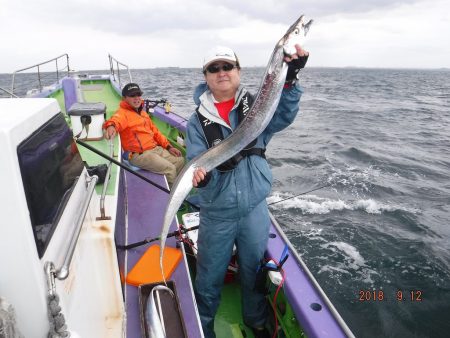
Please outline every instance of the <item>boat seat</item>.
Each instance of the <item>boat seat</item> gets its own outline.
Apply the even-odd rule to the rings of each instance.
[[[122,152],[122,162],[132,169],[132,170],[137,171],[138,171],[142,169],[138,167],[131,164],[128,160],[128,155],[127,157],[128,152]]]
[[[128,152],[122,152],[122,163],[126,164],[128,167],[134,171],[145,170],[141,168],[133,165],[129,162],[128,157]],[[151,172],[154,175],[158,175],[162,177],[165,177],[165,175]],[[166,183],[162,184],[165,185],[165,184]]]
[[[159,264],[155,264],[155,262],[159,262],[160,250],[158,243],[150,246],[128,273],[126,277],[126,282],[131,285],[137,286],[145,284],[161,282],[165,280],[169,280],[173,272],[179,263],[182,257],[182,253],[180,249],[165,246],[163,258],[163,266],[164,278]]]

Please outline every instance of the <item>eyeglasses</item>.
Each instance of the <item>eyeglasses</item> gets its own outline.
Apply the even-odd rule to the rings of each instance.
[[[221,70],[227,72],[228,72],[234,69],[236,66],[232,64],[228,63],[224,63],[222,66],[215,64],[209,65],[206,69],[209,73],[213,73],[211,74],[217,73]]]
[[[129,97],[133,97],[132,98],[136,97],[140,97],[143,95],[139,93],[135,93],[133,94],[126,95]]]

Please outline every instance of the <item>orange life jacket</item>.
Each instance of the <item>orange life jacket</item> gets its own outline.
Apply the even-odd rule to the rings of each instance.
[[[164,148],[168,148],[169,142],[152,121],[145,110],[138,112],[131,106],[127,102],[122,100],[120,103],[120,107],[112,117],[103,124],[103,128],[105,129],[112,125],[120,135],[122,147],[124,151],[141,153],[145,151],[153,148],[159,145]]]

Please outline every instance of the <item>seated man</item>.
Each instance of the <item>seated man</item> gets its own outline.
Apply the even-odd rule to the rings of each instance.
[[[166,175],[170,187],[172,185],[177,175],[181,170],[184,164],[184,160],[181,153],[177,148],[173,147],[163,134],[157,128],[143,108],[143,101],[141,97],[143,93],[138,85],[134,83],[129,83],[122,89],[122,100],[119,108],[112,117],[103,124],[103,129],[105,129],[105,137],[109,139],[113,138],[118,131],[120,135],[122,147],[130,163],[135,166],[156,173]]]

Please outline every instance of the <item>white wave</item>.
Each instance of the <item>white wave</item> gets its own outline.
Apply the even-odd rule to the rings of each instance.
[[[288,209],[291,208],[301,210],[303,214],[327,214],[333,211],[351,210],[361,210],[366,212],[369,214],[380,214],[383,212],[392,212],[398,210],[406,211],[412,213],[416,213],[420,210],[412,208],[408,208],[388,202],[382,202],[371,199],[362,199],[351,201],[344,201],[339,199],[335,200],[326,198],[322,198],[314,195],[306,195],[299,197],[294,197],[285,201],[281,200],[291,197],[287,194],[281,195],[280,193],[276,193],[269,197],[267,201],[269,205],[280,201],[275,207]]]
[[[368,267],[365,260],[357,249],[356,247],[344,242],[330,242],[325,244],[319,245],[323,248],[331,250],[335,254],[343,255],[343,259],[339,259],[332,267],[330,264],[330,257],[325,258],[327,263],[321,267],[318,273],[327,273],[334,276],[333,278],[340,284],[342,284],[341,280],[341,276],[345,274],[353,276],[365,284],[372,285],[374,284],[373,276],[379,273]]]
[[[313,195],[305,195],[301,197],[295,197],[282,202],[278,203],[278,207],[282,206],[284,208],[292,208],[301,209],[304,214],[326,214],[333,210],[340,210],[349,209],[349,207],[344,201],[340,200],[334,200],[321,198]],[[278,192],[267,199],[268,204],[277,202],[290,197],[282,197]]]
[[[363,200],[359,200],[354,203],[354,209],[364,210],[368,213],[373,214],[380,214],[384,211],[394,211],[398,209],[398,208],[392,205],[387,205],[383,203],[375,201],[376,200],[370,199],[361,199]]]
[[[334,247],[335,248],[341,251],[344,255],[346,257],[346,261],[349,263],[349,267],[356,270],[361,267],[365,266],[365,261],[357,249],[353,246],[347,243],[343,242],[329,242],[331,243],[322,244],[321,247],[329,249],[335,251]]]
[[[336,271],[345,274],[350,274],[350,272],[342,268],[337,267],[328,265],[323,265],[318,272],[319,274],[325,272],[332,272]]]
[[[371,164],[367,167],[359,167],[348,165],[345,166],[345,168],[338,168],[333,166],[332,159],[328,159],[332,166],[332,171],[327,182],[341,185],[350,189],[354,194],[358,195],[362,192],[370,192],[370,183],[375,178],[380,176],[380,170]]]
[[[301,231],[302,236],[306,238],[310,241],[314,241],[325,242],[326,244],[327,240],[323,237],[322,238],[322,233],[323,229],[319,228],[310,228],[312,229],[302,230]],[[297,229],[294,230],[298,230],[298,227]]]
[[[296,200],[286,201],[286,207],[296,208],[300,208],[305,214],[326,214],[334,210],[340,210],[349,209],[349,207],[344,201],[338,200],[332,201],[334,200],[329,200],[318,202],[316,201],[301,199]]]
[[[353,210],[359,209],[360,210],[364,210],[368,213],[373,214],[380,214],[383,212],[391,212],[399,210],[404,211],[415,214],[420,212],[420,210],[416,208],[409,207],[405,207],[394,203],[385,203],[381,202],[371,199],[363,199],[354,201]]]

